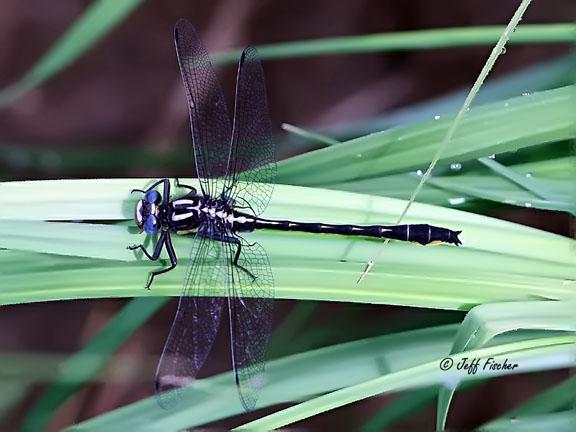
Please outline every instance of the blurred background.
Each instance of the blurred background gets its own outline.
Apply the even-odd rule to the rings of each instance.
[[[254,0],[141,1],[140,5],[83,56],[49,80],[0,109],[0,172],[2,180],[113,177],[194,176],[186,104],[175,55],[172,34],[174,22],[184,16],[196,26],[210,52],[223,52],[240,47],[319,38],[450,27],[505,25],[517,8],[519,1],[445,0],[439,3],[420,0],[389,1],[359,0],[289,2]],[[270,60],[264,61],[271,114],[278,137],[280,160],[314,148],[313,144],[289,136],[279,128],[282,122],[325,133],[365,129],[366,119],[379,118],[383,129],[394,125],[398,110],[472,86],[492,47],[486,46]],[[0,348],[6,352],[43,354],[48,371],[88,341],[125,304],[121,299],[7,306],[0,311]],[[173,301],[136,332],[121,348],[117,358],[131,358],[133,366],[123,371],[113,360],[98,380],[67,401],[56,414],[48,430],[55,430],[153,394],[153,370],[174,314]],[[356,304],[299,305],[308,317],[301,331],[294,335],[289,346],[272,346],[272,357],[372,335],[462,320],[464,313]],[[0,0],[0,90],[21,78],[93,2],[85,1]],[[473,390],[457,394],[450,416],[450,424],[465,431],[514,406],[519,401],[566,376],[565,372],[556,372],[531,377],[519,376],[496,379]],[[571,46],[560,43],[511,45],[497,63],[490,79],[569,55]],[[298,426],[304,429],[352,430],[394,397],[372,399],[312,419]],[[570,234],[570,218],[563,214],[509,207],[488,214],[564,235]],[[534,1],[522,23],[552,23],[573,21],[576,9],[574,0]],[[44,389],[46,383],[33,381],[9,409],[0,412],[0,430],[15,430]],[[229,369],[228,338],[222,335],[202,375],[208,375]],[[398,422],[396,430],[428,430],[434,425],[435,408],[432,404],[410,418]],[[219,69],[226,94],[232,102],[236,65],[229,64]],[[279,323],[296,306],[296,302],[277,302],[276,318]],[[3,384],[9,389],[11,380],[20,379],[3,370]],[[224,428],[239,421],[216,424]],[[258,417],[247,413],[245,420]]]

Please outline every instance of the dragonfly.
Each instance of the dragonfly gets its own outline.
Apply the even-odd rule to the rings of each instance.
[[[162,407],[169,408],[180,400],[185,389],[192,384],[208,356],[225,314],[230,334],[230,349],[233,372],[241,403],[246,411],[253,410],[265,381],[265,353],[271,335],[274,294],[274,279],[267,254],[259,243],[247,241],[242,234],[259,230],[271,230],[372,237],[416,242],[424,245],[435,241],[460,245],[459,231],[423,224],[393,225],[344,225],[269,219],[262,216],[272,196],[277,169],[263,68],[256,47],[247,47],[241,54],[237,72],[234,114],[231,122],[224,96],[206,50],[191,23],[182,18],[175,24],[174,35],[177,57],[188,105],[195,164],[200,189],[175,181],[176,187],[187,190],[185,194],[172,197],[170,179],[160,179],[146,189],[136,189],[131,192],[144,194],[135,206],[135,223],[146,235],[159,237],[151,253],[143,244],[130,245],[129,249],[142,251],[149,260],[157,261],[165,249],[171,265],[150,273],[146,286],[149,290],[156,277],[176,268],[178,261],[171,238],[173,234],[191,237],[190,255],[177,310],[156,371],[155,382],[157,400]]]

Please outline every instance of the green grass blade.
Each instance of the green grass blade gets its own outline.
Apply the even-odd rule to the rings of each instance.
[[[452,121],[451,117],[404,127],[397,128],[351,140],[336,146],[332,146],[297,156],[281,162],[278,171],[279,181],[283,183],[319,186],[381,176],[411,170],[423,169],[434,155],[439,141],[445,134]],[[470,110],[462,121],[457,134],[440,159],[441,164],[456,162],[465,165],[467,161],[494,154],[575,138],[576,121],[571,113],[575,88],[568,86],[483,106]],[[532,125],[527,129],[526,124]]]
[[[381,303],[467,310],[478,303],[530,299],[535,296],[563,299],[573,296],[573,240],[519,225],[486,217],[444,208],[419,204],[414,206],[408,222],[424,222],[463,230],[464,247],[426,247],[398,242],[391,244],[383,258],[387,264],[370,276],[361,289],[354,285],[359,269],[381,242],[367,239],[297,233],[259,232],[247,234],[247,238],[259,241],[269,254],[275,277],[277,298]],[[151,295],[142,289],[149,271],[159,266],[127,250],[126,246],[144,239],[132,225],[101,223],[107,221],[126,221],[132,218],[135,197],[128,192],[133,188],[146,186],[149,180],[138,180],[17,182],[0,184],[0,247],[23,251],[62,255],[49,257],[58,267],[54,278],[46,276],[52,269],[31,268],[30,258],[13,251],[0,251],[0,265],[9,271],[0,274],[0,302],[4,304],[74,298],[125,297]],[[311,221],[318,220],[339,223],[389,223],[401,212],[404,201],[332,191],[278,185],[265,215],[272,218]],[[175,235],[174,243],[182,265],[157,280],[155,295],[178,295],[190,247],[189,238]],[[97,223],[48,222],[3,219],[15,214],[42,219],[101,221]],[[27,197],[38,197],[32,203]]]
[[[507,332],[521,330],[550,330],[576,332],[576,321],[573,316],[576,302],[534,302],[513,302],[486,304],[480,305],[472,309],[465,318],[455,338],[451,354],[460,353],[480,348],[486,345],[497,335]],[[436,429],[440,431],[444,430],[450,404],[457,387],[457,383],[451,383],[446,387],[442,387],[439,392],[438,399]]]
[[[341,143],[334,139],[324,135],[301,128],[287,123],[283,123],[281,127],[284,130],[295,135],[313,142],[319,143],[323,145],[335,145]]]
[[[95,0],[37,63],[17,82],[0,92],[0,107],[7,105],[24,93],[39,85],[59,72],[74,62],[105,36],[128,16],[133,10],[139,6],[142,0]]]
[[[532,93],[575,83],[573,77],[574,66],[573,57],[569,55],[551,61],[545,62],[493,78],[484,84],[476,99],[476,105],[486,104],[513,97],[526,92]],[[469,89],[462,89],[428,100],[405,107],[374,117],[328,127],[323,133],[333,137],[356,137],[384,130],[399,125],[404,125],[429,120],[438,115],[442,116],[457,111]]]
[[[478,429],[478,432],[532,432],[550,430],[556,432],[573,432],[576,428],[576,413],[574,410],[564,411],[564,412],[549,414],[534,416],[529,416],[511,419],[504,419]]]
[[[439,367],[440,358],[434,361],[409,368],[323,395],[240,426],[233,430],[267,430],[278,429],[321,413],[374,396],[437,384],[447,381],[460,381],[513,374],[573,367],[576,363],[574,348],[576,337],[564,336],[510,343],[468,352],[466,355],[484,360],[491,357],[505,357],[509,362],[519,364],[514,371],[499,371],[479,370],[475,376],[468,375],[466,371],[453,368],[443,372]],[[464,355],[451,356],[455,364],[462,360]]]
[[[537,196],[546,200],[553,199],[554,191],[529,177],[520,175],[512,170],[492,159],[488,158],[480,158],[477,160],[496,173],[518,185]]]
[[[573,407],[574,399],[576,392],[576,377],[571,377],[547,390],[540,393],[534,397],[524,402],[487,424],[486,427],[493,423],[519,417],[524,417],[542,414],[547,414],[561,411],[569,409]]]
[[[396,397],[391,401],[387,403],[385,408],[366,422],[361,429],[362,432],[372,432],[383,431],[393,423],[411,414],[415,411],[429,404],[437,396],[437,389],[434,387],[407,391]]]
[[[48,388],[32,408],[28,411],[22,427],[22,431],[34,431],[45,430],[49,421],[59,406],[85,384],[89,382],[99,372],[110,357],[127,338],[161,307],[165,304],[168,298],[156,297],[154,298],[141,298],[132,300],[83,348],[60,366],[54,383]]]
[[[467,46],[490,45],[496,42],[504,30],[504,26],[487,26],[485,27],[472,27],[420,30],[413,31],[318,39],[258,46],[260,56],[264,59],[274,59],[343,54],[353,54],[375,52],[422,49],[432,49]],[[519,44],[562,43],[573,43],[576,33],[576,26],[572,23],[539,24],[521,25],[511,37],[510,42]],[[226,63],[235,62],[239,58],[240,50],[227,53],[215,54],[216,62]]]
[[[382,375],[384,365],[387,372],[395,372],[429,361],[447,354],[456,329],[455,324],[423,329],[364,339],[322,348],[267,362],[267,383],[262,392],[257,408],[265,407],[287,402],[305,400],[312,396],[352,385]],[[196,427],[242,413],[243,409],[239,401],[231,371],[198,381],[184,395],[183,403],[169,411],[159,408],[154,398],[145,399],[94,418],[71,427],[75,431],[109,430],[112,426],[123,430],[128,427],[137,428],[146,426],[165,431],[173,431]],[[516,341],[526,339],[526,334],[504,335],[499,341]],[[347,374],[341,373],[346,368]]]
[[[524,207],[531,207],[549,210],[568,212],[576,215],[576,203],[571,180],[551,180],[539,179],[532,183],[538,183],[538,187],[545,188],[549,191],[549,199],[536,199],[533,194],[506,181],[493,177],[468,175],[460,177],[439,177],[430,179],[429,184],[443,189],[447,192],[451,192],[452,196],[457,195],[493,201],[500,203]]]
[[[445,355],[449,351],[451,340],[456,330],[455,324],[365,339],[322,348],[267,362],[266,372],[267,384],[263,389],[257,408],[269,406],[284,402],[303,400],[317,394],[348,386],[381,375],[380,364],[386,363],[391,370],[397,370]],[[227,372],[198,381],[186,393],[181,404],[169,411],[160,408],[154,398],[149,398],[107,413],[71,427],[72,431],[88,431],[118,429],[129,427],[138,429],[147,426],[168,432],[199,426],[243,412],[231,373]],[[345,367],[348,373],[341,373]]]

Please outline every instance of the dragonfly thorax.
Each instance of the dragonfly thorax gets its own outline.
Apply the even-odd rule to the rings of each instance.
[[[172,201],[171,222],[175,231],[188,231],[199,227],[201,223],[209,221],[219,227],[231,230],[245,230],[244,224],[253,220],[245,214],[238,212],[224,200],[207,197],[192,197],[188,196]]]

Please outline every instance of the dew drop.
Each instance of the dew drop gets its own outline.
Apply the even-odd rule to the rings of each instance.
[[[528,178],[532,177],[532,174],[531,173],[527,173],[524,175]]]
[[[458,171],[462,169],[462,164],[458,163],[454,163],[450,164],[450,169],[453,171]]]
[[[532,203],[528,202],[526,202],[524,203],[525,207],[529,208],[532,207]]]
[[[435,115],[434,118],[434,120],[438,120],[442,117],[439,115]]]
[[[503,47],[501,50],[500,55],[502,55],[506,54],[507,50],[506,51],[506,47]]]
[[[523,91],[522,96],[529,96],[532,94],[528,92],[524,92]]]
[[[460,205],[466,202],[466,198],[462,197],[452,197],[454,198],[449,198],[449,200],[448,200],[451,205]]]
[[[419,169],[416,171],[416,173],[418,176],[422,176],[423,175],[423,171]]]
[[[495,154],[492,154],[487,157],[490,159],[495,159]]]

